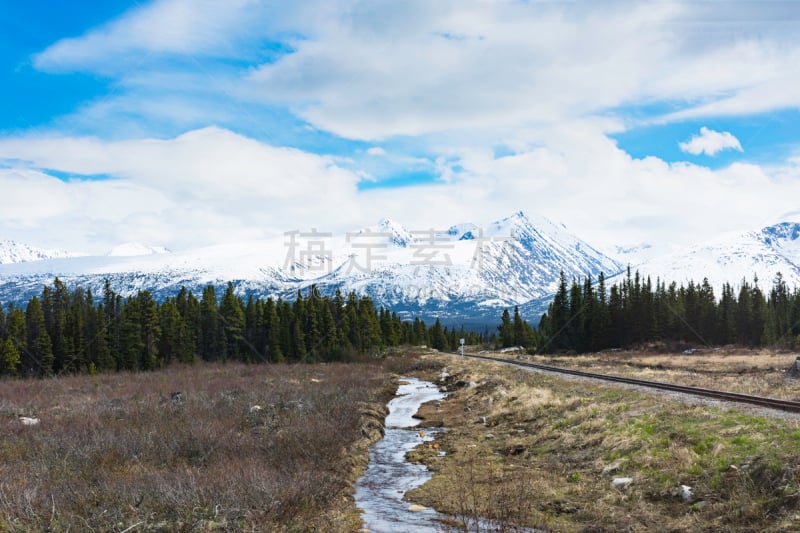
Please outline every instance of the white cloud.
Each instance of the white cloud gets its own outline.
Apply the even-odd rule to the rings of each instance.
[[[295,229],[318,228],[322,231],[347,231],[389,217],[416,228],[447,228],[450,224],[467,221],[484,224],[519,210],[543,214],[598,246],[644,242],[660,245],[687,244],[713,237],[722,231],[750,229],[779,213],[795,209],[794,201],[800,194],[797,166],[773,169],[769,175],[757,166],[737,164],[717,171],[688,163],[669,164],[657,158],[633,159],[604,135],[601,121],[581,121],[534,131],[528,143],[520,136],[516,154],[496,158],[491,150],[454,149],[441,165],[451,167],[450,181],[439,185],[358,191],[358,175],[339,167],[332,159],[296,150],[276,148],[216,127],[199,130],[172,139],[111,142],[88,138],[0,140],[0,157],[29,160],[32,166],[82,174],[110,174],[115,179],[62,181],[35,170],[7,170],[0,172],[0,232],[37,244],[100,253],[121,242],[134,241],[178,249],[221,242],[257,239]],[[708,200],[716,206],[710,217]]]
[[[95,70],[103,72],[120,72],[128,69],[139,70],[150,59],[149,54],[206,54],[218,57],[224,57],[237,53],[236,42],[248,36],[255,21],[253,16],[259,2],[251,0],[232,0],[222,3],[211,0],[159,0],[133,9],[113,21],[76,38],[62,39],[34,57],[34,66],[44,70]]]
[[[354,223],[357,175],[336,165],[332,159],[292,149],[272,147],[219,128],[205,128],[169,140],[103,141],[93,138],[29,138],[0,140],[0,157],[27,161],[30,167],[56,170],[77,175],[108,175],[114,179],[61,181],[36,170],[5,171],[1,174],[3,195],[0,201],[0,222],[7,227],[24,223],[59,233],[63,221],[80,213],[83,218],[84,241],[75,245],[105,248],[126,239],[169,245],[174,248],[217,242],[221,239],[246,240],[285,230],[287,225]],[[87,236],[101,233],[100,243],[92,244]]]
[[[718,132],[702,126],[699,135],[693,135],[689,141],[683,142],[679,142],[680,149],[684,152],[696,155],[704,154],[713,156],[722,151],[728,149],[732,149],[740,152],[744,151],[738,139],[729,132]]]
[[[138,8],[82,36],[58,41],[34,58],[36,67],[47,70],[87,70],[114,75],[128,92],[160,90],[169,94],[145,93],[150,102],[142,107],[141,115],[186,122],[185,112],[172,118],[176,91],[194,96],[186,111],[208,116],[208,98],[196,98],[201,93],[258,104],[290,106],[295,114],[318,128],[349,138],[375,140],[463,129],[514,128],[578,118],[633,103],[669,100],[686,107],[674,117],[723,112],[746,113],[800,105],[800,93],[790,90],[800,83],[800,45],[777,20],[792,20],[792,13],[772,13],[762,20],[745,5],[709,5],[677,1],[641,4],[623,2],[571,3],[452,1],[364,2],[356,0],[285,2],[250,0],[221,3],[208,0],[160,0]],[[294,52],[256,64],[275,40],[292,46]],[[243,61],[248,66],[238,69],[205,60],[223,57]],[[117,98],[143,103],[127,94],[113,95],[99,104],[112,108]],[[724,8],[724,20],[748,22],[729,25],[719,23]],[[164,57],[181,59],[177,64],[159,60]]]
[[[690,110],[730,99],[744,112],[800,105],[800,93],[790,91],[800,80],[799,44],[788,39],[777,43],[745,27],[735,35],[715,35],[709,28],[718,27],[719,11],[707,12],[688,2],[579,4],[550,4],[514,2],[476,2],[458,3],[438,2],[425,8],[413,3],[404,8],[357,5],[351,9],[328,9],[324,21],[306,22],[309,38],[294,42],[295,52],[251,71],[241,94],[258,102],[284,102],[317,127],[349,138],[373,140],[399,135],[439,133],[455,129],[518,128],[532,123],[545,124],[582,117],[625,105],[669,100]],[[780,98],[754,98],[747,95],[765,86],[785,86]]]
[[[620,129],[618,107],[670,103],[681,110],[661,120],[753,113],[800,106],[800,46],[789,23],[756,20],[745,3],[455,1],[366,2],[359,0],[256,1],[156,0],[81,36],[56,42],[35,58],[35,67],[52,72],[89,71],[112,77],[115,89],[54,122],[57,129],[97,132],[98,138],[59,134],[0,139],[0,158],[29,160],[29,169],[0,171],[0,230],[59,234],[84,248],[136,240],[178,248],[314,226],[331,230],[372,223],[384,215],[424,226],[466,221],[486,222],[520,209],[543,214],[600,243],[683,241],[757,223],[773,211],[793,209],[790,199],[798,197],[797,170],[736,165],[716,171],[690,164],[668,164],[657,158],[631,159],[606,134]],[[289,127],[323,130],[345,138],[367,140],[372,148],[332,149],[341,159],[269,145],[275,131],[287,125],[263,120],[261,140],[233,133],[246,121],[257,121],[264,115],[292,113],[304,122]],[[402,189],[357,191],[358,179],[394,175],[410,169],[438,170],[446,183]],[[712,155],[723,149],[743,150],[733,134],[705,129],[682,148]],[[109,174],[114,180],[62,182],[33,169],[45,168],[81,174]],[[291,45],[293,52],[276,58],[260,45],[269,40]],[[513,147],[513,155],[496,158],[492,146]],[[314,149],[325,151],[324,140],[313,139]],[[708,198],[721,208],[709,213]],[[796,20],[772,14],[775,21]]]

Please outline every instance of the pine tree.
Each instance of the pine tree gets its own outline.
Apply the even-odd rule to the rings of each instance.
[[[20,365],[21,361],[20,354],[11,338],[7,338],[4,340],[0,338],[0,375],[9,376],[15,376]]]
[[[202,298],[200,302],[199,325],[200,340],[199,343],[199,351],[202,358],[208,361],[214,361],[224,359],[226,355],[225,338],[225,334],[219,317],[219,313],[215,289],[211,284],[203,290]]]
[[[27,305],[25,316],[27,335],[27,339],[25,352],[27,361],[23,364],[29,368],[33,369],[39,376],[48,376],[53,374],[54,357],[51,340],[46,328],[45,319],[43,311],[38,297],[34,296]]]
[[[602,271],[598,276],[597,289],[595,293],[594,315],[592,321],[592,326],[591,351],[597,351],[611,347],[609,336],[609,314],[604,274]]]
[[[513,337],[514,335],[513,344],[515,346],[526,346],[528,343],[528,325],[521,317],[518,306],[515,306],[514,310],[513,325]]]
[[[0,303],[0,339],[6,339],[8,336],[6,322],[6,315],[3,309],[2,303]]]
[[[107,322],[108,316],[104,308],[103,304],[99,304],[92,314],[94,318],[89,322],[89,335],[91,339],[90,348],[90,360],[94,365],[95,369],[99,371],[105,371],[116,370],[116,362],[112,354],[108,338],[109,326]]]
[[[514,329],[510,314],[508,309],[504,309],[501,319],[501,323],[498,327],[498,340],[501,347],[506,348],[512,346],[514,342]],[[436,348],[435,344],[433,348]]]
[[[27,341],[28,337],[25,313],[21,309],[10,304],[8,310],[6,318],[6,327],[7,339],[11,340],[16,350],[21,356],[21,360],[19,369],[23,375],[27,376],[32,375],[37,371],[37,367],[26,353],[27,349]]]
[[[240,360],[244,348],[245,314],[243,305],[240,299],[234,294],[233,284],[229,282],[219,308],[219,316],[224,337],[225,357],[235,360]]]
[[[434,349],[442,351],[446,350],[448,342],[444,332],[444,330],[438,317],[433,326],[431,327],[430,334],[431,345]]]
[[[284,361],[284,354],[281,348],[281,325],[275,302],[272,298],[268,298],[265,307],[265,326],[267,330],[266,339],[266,354],[270,362],[280,362]]]

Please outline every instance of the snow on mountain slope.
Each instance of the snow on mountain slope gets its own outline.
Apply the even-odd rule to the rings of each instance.
[[[78,255],[62,250],[48,250],[31,246],[11,240],[4,240],[0,242],[0,264],[6,264],[46,260],[48,259],[73,257]]]
[[[710,242],[694,246],[685,251],[664,256],[637,265],[632,268],[650,276],[654,282],[656,277],[663,280],[686,284],[691,280],[698,284],[706,277],[715,289],[715,295],[720,296],[723,283],[730,283],[736,290],[744,278],[751,284],[756,276],[761,288],[770,288],[776,275],[780,272],[789,287],[800,286],[800,222],[782,222],[761,229],[724,237]]]
[[[337,235],[317,231],[291,232],[274,239],[250,243],[229,244],[164,254],[89,257],[0,266],[0,301],[21,301],[37,293],[56,276],[70,284],[78,284],[98,292],[107,278],[116,292],[126,296],[140,289],[148,289],[158,297],[172,296],[182,285],[198,294],[208,283],[221,287],[231,281],[239,294],[293,298],[297,291],[314,285],[324,294],[353,291],[372,297],[378,304],[429,316],[470,318],[485,315],[495,320],[498,309],[543,297],[555,290],[562,268],[569,277],[596,275],[601,271],[611,276],[621,270],[620,265],[557,225],[541,217],[528,218],[520,212],[482,228],[471,224],[460,224],[441,231],[433,229],[412,230],[386,218],[375,226]]]
[[[107,255],[113,257],[125,257],[140,256],[167,253],[171,251],[164,247],[155,247],[139,243],[124,243],[113,248]]]

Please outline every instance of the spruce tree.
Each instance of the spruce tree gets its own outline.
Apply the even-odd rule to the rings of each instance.
[[[51,340],[46,328],[44,315],[39,298],[35,296],[29,301],[26,309],[25,318],[27,337],[26,347],[24,351],[27,360],[23,364],[41,376],[49,376],[53,374],[54,357]]]
[[[4,339],[0,339],[0,376],[15,376],[21,363],[21,358],[19,352],[11,338]]]

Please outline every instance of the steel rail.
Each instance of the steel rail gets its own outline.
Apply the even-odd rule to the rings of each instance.
[[[744,403],[768,408],[800,413],[800,402],[796,401],[703,388],[679,385],[670,383],[588,372],[566,368],[474,354],[463,354],[464,357],[508,364],[545,371],[633,385],[705,397],[713,398],[724,401]]]

